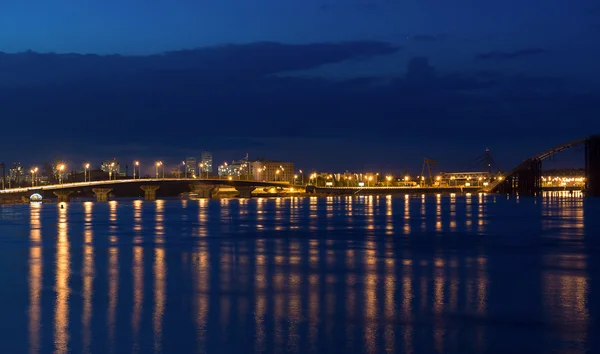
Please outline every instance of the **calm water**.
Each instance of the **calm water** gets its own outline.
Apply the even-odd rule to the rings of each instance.
[[[0,353],[281,353],[285,352],[360,353],[398,352],[411,353],[579,353],[600,351],[598,324],[600,305],[600,200],[557,194],[537,199],[510,199],[494,196],[352,197],[190,201],[126,201],[71,203],[61,209],[57,204],[0,206],[0,314]]]

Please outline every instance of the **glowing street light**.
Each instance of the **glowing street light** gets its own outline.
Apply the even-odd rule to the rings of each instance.
[[[390,185],[390,183],[392,179],[392,176],[388,176],[390,175],[386,176],[387,184],[388,182],[388,188]]]
[[[136,175],[136,168],[139,172],[138,177],[138,180],[141,176],[141,171],[139,171],[140,165],[139,161],[134,161],[133,164],[133,179],[135,179]]]
[[[113,172],[115,165],[114,161],[113,163],[112,161],[111,164],[109,166],[109,180],[112,180],[113,179],[112,175],[113,177]],[[116,179],[116,173],[115,175],[114,173],[115,177],[114,179]]]
[[[159,177],[159,167],[163,165],[162,161],[156,161],[155,164],[155,173],[157,180]],[[164,166],[163,168],[163,179],[164,177]]]
[[[202,178],[202,174],[204,166],[204,163],[200,163],[198,164],[199,168],[199,174],[200,178]],[[207,179],[208,177],[208,172],[207,174]]]
[[[60,164],[59,166],[58,164],[59,176],[59,184],[63,184],[63,171],[65,170],[66,166],[64,164]]]
[[[87,182],[88,180],[88,176],[89,172],[88,172],[90,165],[89,163],[85,163],[83,166],[84,168],[84,182]]]
[[[36,186],[35,185],[35,175],[38,171],[38,169],[39,168],[35,167],[29,172],[31,172],[32,178],[32,187]]]

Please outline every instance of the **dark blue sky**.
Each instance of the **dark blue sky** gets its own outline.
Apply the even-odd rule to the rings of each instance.
[[[293,161],[301,168],[364,170],[377,167],[384,171],[418,170],[423,157],[438,159],[442,171],[463,168],[489,145],[506,169],[533,153],[582,135],[600,132],[600,82],[600,4],[592,0],[568,1],[507,0],[503,2],[362,0],[350,1],[190,1],[49,1],[3,1],[0,5],[0,52],[0,107],[4,135],[0,142],[2,161],[22,160],[29,164],[58,157],[74,161],[115,157],[125,160],[135,158],[179,161],[187,154],[199,155],[204,148],[214,151],[216,163],[249,154]]]

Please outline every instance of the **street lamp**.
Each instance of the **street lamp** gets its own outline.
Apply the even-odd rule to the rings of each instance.
[[[160,161],[156,161],[158,162],[155,162],[155,173],[157,180],[159,177],[159,167],[163,165],[164,164]],[[163,179],[164,177],[164,166],[163,168]]]
[[[109,180],[112,180],[113,179],[112,175],[113,177],[113,171],[115,164],[113,161],[109,166]],[[115,176],[116,178],[116,175]]]
[[[298,176],[296,173],[294,176],[294,186],[296,183],[296,179],[297,181]]]
[[[202,174],[204,165],[203,163],[199,163],[199,172],[198,174],[201,179],[202,179]]]
[[[63,184],[63,175],[62,177],[63,171],[64,171],[66,166],[64,164],[60,164],[58,167],[59,173],[59,184]]]
[[[185,161],[182,161],[182,165],[184,170],[184,178],[187,178],[187,170]]]
[[[279,181],[279,178],[280,170],[276,170],[276,180]]]
[[[390,181],[392,180],[392,176],[386,176],[386,179],[388,183],[388,188],[390,185]]]
[[[139,172],[138,176],[138,180],[141,176],[141,171],[139,171],[139,167],[140,165],[139,161],[134,161],[133,166],[134,164],[133,171],[133,179],[135,179],[136,175],[136,168],[137,168]]]
[[[368,179],[368,187],[370,187],[370,182],[372,181],[373,177],[374,176],[369,176]]]
[[[84,169],[84,182],[87,182],[88,180],[88,176],[89,172],[88,172],[90,165],[91,164],[87,163],[83,165]]]
[[[35,167],[29,172],[31,172],[32,178],[32,187],[36,186],[35,185],[35,175],[38,171],[38,169],[39,168]]]
[[[299,172],[301,175],[301,185],[304,185],[303,170],[299,170]]]

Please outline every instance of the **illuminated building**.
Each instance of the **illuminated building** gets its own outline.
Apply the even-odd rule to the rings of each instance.
[[[262,160],[250,162],[250,174],[254,180],[261,181],[285,181],[293,183],[294,177],[294,164],[291,162],[286,162]]]
[[[186,164],[185,169],[186,167],[187,177],[189,177],[190,178],[196,176],[196,158],[194,157],[187,157],[185,161]]]
[[[212,153],[208,151],[204,151],[201,156],[201,161],[199,162],[203,165],[199,168],[201,168],[201,172],[206,173],[213,173],[213,162]]]
[[[21,164],[19,163],[15,163],[9,170],[9,179],[10,183],[15,183],[13,184],[18,185],[24,182],[25,182],[25,175],[24,170]]]
[[[247,162],[244,160],[237,161],[232,161],[232,163],[228,163],[226,162],[218,167],[218,176],[226,176],[239,177],[243,175],[247,175]]]

